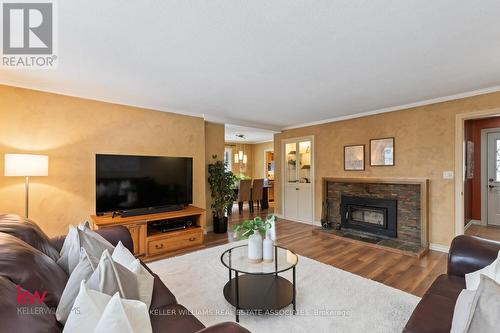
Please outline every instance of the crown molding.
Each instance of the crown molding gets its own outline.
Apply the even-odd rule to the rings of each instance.
[[[500,91],[500,85],[490,87],[457,94],[420,101],[412,103],[389,107],[349,115],[330,118],[318,121],[304,123],[285,127],[281,130],[286,130],[299,128],[346,120],[384,113],[396,111],[433,104],[455,100],[470,97],[491,93],[498,92]]]

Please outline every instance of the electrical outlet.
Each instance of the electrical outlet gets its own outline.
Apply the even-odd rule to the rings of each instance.
[[[454,177],[454,171],[443,171],[443,179],[453,179]]]

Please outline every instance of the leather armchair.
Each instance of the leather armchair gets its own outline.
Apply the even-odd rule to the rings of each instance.
[[[500,242],[492,241],[476,237],[462,235],[457,237],[453,240],[449,251],[447,273],[438,276],[431,286],[424,295],[412,314],[403,331],[409,333],[449,333],[451,328],[455,304],[459,294],[465,287],[465,274],[478,270],[488,265],[496,259],[500,248]]]
[[[492,263],[497,258],[498,252],[500,249],[500,243],[476,237],[462,235],[454,238],[450,247],[448,261],[447,274],[456,276],[463,277],[468,273],[476,271]]]

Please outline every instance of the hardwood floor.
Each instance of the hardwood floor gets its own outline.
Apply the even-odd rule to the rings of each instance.
[[[277,241],[279,245],[286,247],[298,254],[321,262],[382,283],[389,286],[408,292],[418,296],[422,296],[437,276],[446,272],[447,254],[435,251],[431,251],[421,259],[391,252],[333,238],[320,234],[311,232],[315,227],[305,224],[279,219],[277,223]],[[202,248],[216,246],[235,241],[230,231],[226,234],[220,234],[208,233]],[[236,209],[230,217],[230,226],[256,215],[266,216],[272,209],[268,211],[256,212],[252,215],[246,209],[241,217]],[[178,251],[175,255],[181,254],[190,251]]]
[[[477,225],[471,225],[465,232],[466,235],[477,236],[479,237],[497,241],[500,241],[500,227],[492,226],[486,226],[488,227]]]

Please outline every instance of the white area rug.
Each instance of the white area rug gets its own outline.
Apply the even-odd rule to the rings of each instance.
[[[299,262],[296,269],[297,279],[297,315],[291,315],[291,305],[280,315],[257,316],[253,315],[240,315],[240,324],[255,333],[274,332],[326,332],[401,332],[408,319],[419,300],[418,297],[305,257],[299,256]],[[174,294],[179,302],[195,314],[197,318],[207,326],[225,321],[234,321],[234,308],[225,300],[222,291],[228,280],[228,269],[221,264],[220,257],[223,251],[237,244],[233,243],[147,264],[162,280]],[[280,274],[291,280],[291,271]]]

